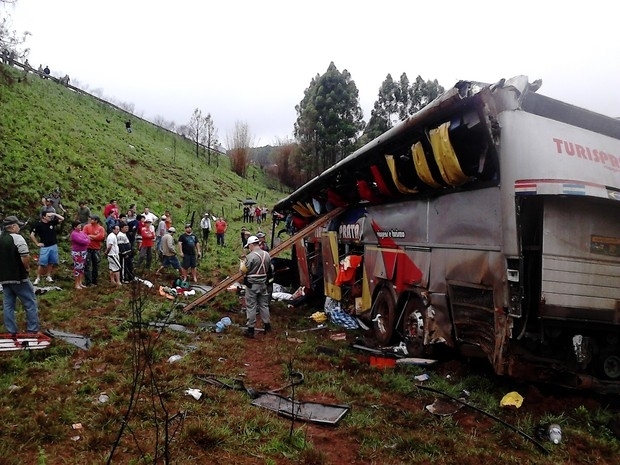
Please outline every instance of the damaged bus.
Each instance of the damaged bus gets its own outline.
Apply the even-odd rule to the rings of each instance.
[[[492,84],[461,81],[436,100],[281,200],[274,209],[282,215],[290,214],[299,229],[338,207],[342,211],[325,225],[295,241],[294,252],[301,285],[318,288],[371,326],[381,346],[404,341],[411,356],[427,355],[440,343],[467,355],[486,357],[497,374],[608,393],[620,393],[620,121],[537,94],[540,84],[519,76]]]

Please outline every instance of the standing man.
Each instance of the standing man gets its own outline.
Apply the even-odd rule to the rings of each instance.
[[[120,272],[121,268],[119,250],[117,236],[120,230],[119,224],[113,225],[112,231],[108,235],[106,241],[106,255],[108,259],[110,278],[110,282],[114,285],[121,285],[120,278]]]
[[[80,200],[78,209],[76,213],[75,220],[78,221],[84,226],[88,223],[90,218],[91,212],[87,202],[85,201],[81,201]]]
[[[227,229],[227,224],[224,220],[223,217],[219,217],[215,222],[215,226],[217,242],[217,245],[224,246],[225,240],[225,233]]]
[[[144,220],[149,219],[150,219],[153,224],[157,221],[158,217],[158,216],[151,212],[149,208],[150,207],[145,207],[144,210],[143,214]]]
[[[202,237],[205,248],[207,247],[208,239],[211,227],[211,220],[209,216],[209,212],[205,213],[202,219],[201,220],[200,226],[202,230]]]
[[[193,234],[191,224],[185,224],[185,231],[179,238],[179,243],[178,241],[180,256],[182,259],[181,268],[182,280],[187,281],[188,272],[191,268],[192,279],[195,284],[197,281],[197,274],[196,270],[197,262],[197,257],[201,259],[201,251],[200,244],[196,235]]]
[[[261,232],[257,232],[256,236],[259,240],[259,247],[263,250],[268,252],[271,250],[266,242],[266,237],[265,233]]]
[[[100,254],[101,247],[103,242],[106,238],[106,231],[100,223],[100,219],[98,215],[91,215],[89,219],[89,223],[83,227],[83,231],[87,234],[90,239],[90,242],[87,249],[87,253],[85,271],[85,286],[96,286],[98,283],[98,276],[99,264],[101,259]]]
[[[145,217],[144,224],[140,229],[139,233],[141,237],[141,242],[139,256],[137,262],[138,268],[146,260],[145,265],[147,269],[150,269],[152,261],[155,238],[155,230],[152,224],[153,220],[148,217]]]
[[[129,283],[133,278],[133,252],[131,243],[127,235],[129,230],[129,225],[125,222],[120,222],[120,231],[117,235],[117,240],[119,249],[119,253],[121,269],[121,283]]]
[[[247,241],[247,245],[249,252],[245,258],[240,264],[240,270],[245,276],[246,292],[245,290],[246,307],[247,327],[243,335],[253,339],[255,330],[257,310],[259,312],[265,333],[271,331],[269,306],[270,294],[268,290],[267,281],[268,273],[271,267],[271,259],[269,253],[260,249],[259,244],[259,239],[255,236],[250,236]]]
[[[33,287],[29,279],[29,273],[30,257],[26,240],[19,234],[20,228],[25,225],[14,216],[8,216],[3,221],[3,230],[0,236],[0,283],[3,288],[3,308],[4,324],[7,332],[16,335],[18,331],[15,315],[15,306],[17,297],[22,303],[26,313],[27,333],[39,333],[38,306]]]
[[[57,266],[59,262],[56,226],[64,220],[64,217],[56,213],[47,212],[42,214],[41,220],[34,225],[30,235],[31,239],[36,246],[40,247],[39,256],[39,265],[37,269],[37,275],[33,285],[38,285],[42,274],[45,273],[47,282],[53,282],[52,273],[53,267]],[[40,241],[36,240],[38,235]]]
[[[161,255],[162,250],[161,246],[161,242],[163,237],[167,232],[167,231],[170,226],[167,226],[167,216],[163,214],[157,226],[156,239],[156,247],[157,253]]]

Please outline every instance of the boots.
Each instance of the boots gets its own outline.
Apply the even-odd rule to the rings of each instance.
[[[269,332],[271,332],[272,328],[270,323],[264,323],[263,327],[264,329],[265,334]]]
[[[254,338],[254,329],[253,327],[249,327],[244,330],[243,335],[244,336],[248,338]]]

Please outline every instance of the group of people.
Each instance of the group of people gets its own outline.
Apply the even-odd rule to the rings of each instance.
[[[243,223],[251,223],[255,222],[258,224],[267,220],[269,209],[265,206],[261,207],[257,205],[244,205],[243,210]]]
[[[178,271],[182,280],[197,282],[197,266],[202,254],[201,244],[190,223],[184,224],[184,232],[175,240],[176,229],[172,224],[172,215],[167,210],[160,219],[146,207],[138,214],[134,203],[122,214],[116,200],[112,199],[103,210],[103,218],[90,210],[87,201],[81,201],[71,224],[70,240],[75,290],[98,285],[102,251],[107,258],[111,284],[118,285],[129,282],[134,278],[134,254],[138,256],[135,266],[150,268],[155,254],[159,255],[161,262],[156,274],[168,267]],[[54,283],[53,273],[59,263],[58,238],[67,213],[60,198],[60,189],[43,198],[38,220],[30,229],[30,238],[39,251],[35,280],[30,282],[30,250],[19,230],[26,224],[15,216],[4,217],[0,239],[0,283],[3,287],[4,324],[10,334],[18,333],[15,312],[16,299],[21,300],[26,310],[27,332],[36,334],[39,330],[38,311],[34,288],[42,282]],[[271,269],[271,261],[264,233],[260,231],[254,236],[243,227],[241,244],[250,250],[239,268],[245,275],[246,288],[247,328],[245,335],[253,338],[257,314],[262,318],[264,332],[270,331],[268,275]],[[202,239],[206,244],[213,223],[218,245],[223,246],[227,225],[223,217],[215,219],[206,212],[200,223]]]

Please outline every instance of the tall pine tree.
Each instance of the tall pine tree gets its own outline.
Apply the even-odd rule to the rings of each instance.
[[[349,72],[345,70],[341,73],[332,61],[324,75],[314,77],[305,92],[303,100],[295,107],[298,115],[294,129],[294,134],[299,144],[302,157],[307,157],[310,173],[306,176],[308,179],[320,173],[346,156],[351,152],[360,133],[364,127],[361,108],[359,104],[358,90]]]

